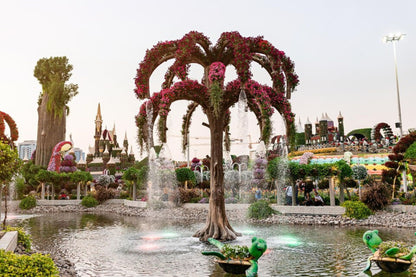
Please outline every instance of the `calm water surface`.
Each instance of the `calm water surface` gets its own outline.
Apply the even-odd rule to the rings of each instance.
[[[156,221],[149,218],[128,217],[108,215],[80,214],[52,214],[12,221],[12,224],[24,226],[32,236],[36,250],[64,253],[76,265],[76,269],[80,276],[206,276],[216,277],[237,275],[227,275],[213,262],[216,258],[200,255],[201,251],[214,250],[212,246],[200,242],[191,235],[204,225],[200,222],[188,221]],[[261,226],[236,223],[232,226],[244,235],[232,243],[250,246],[253,235],[266,239],[269,250],[259,261],[259,276],[368,276],[360,272],[365,266],[367,257],[371,254],[362,241],[362,235],[368,228],[356,228],[321,226],[270,225]],[[416,241],[414,230],[379,228],[380,234],[383,240],[400,239],[411,245]],[[416,270],[412,268],[404,274],[389,275],[382,272],[373,264],[373,276],[416,276]]]

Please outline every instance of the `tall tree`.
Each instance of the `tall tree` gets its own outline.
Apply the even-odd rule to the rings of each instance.
[[[150,148],[153,144],[151,136],[155,118],[159,117],[158,127],[160,140],[166,143],[166,119],[172,103],[178,100],[187,100],[192,101],[185,116],[183,133],[186,146],[190,119],[196,106],[200,106],[207,117],[209,124],[211,139],[211,159],[210,208],[205,227],[194,235],[204,241],[211,237],[222,240],[234,240],[238,234],[230,225],[225,213],[223,175],[223,139],[226,148],[229,148],[229,137],[230,107],[238,101],[241,90],[245,91],[248,102],[248,108],[253,111],[259,123],[262,139],[267,143],[271,134],[271,122],[270,118],[275,108],[283,117],[286,124],[287,133],[290,137],[294,129],[293,120],[294,116],[288,99],[298,83],[298,78],[294,71],[294,64],[287,56],[261,37],[243,37],[237,32],[228,32],[221,35],[216,45],[212,45],[208,38],[197,32],[190,32],[181,39],[172,41],[160,42],[148,51],[137,72],[135,93],[139,99],[148,99],[141,107],[136,120],[139,130],[139,142],[142,147],[146,142]],[[149,90],[149,79],[155,69],[164,62],[173,59],[174,61],[167,71],[161,91],[150,95]],[[272,87],[261,85],[251,79],[250,62],[255,62],[261,65],[268,73],[272,80]],[[201,82],[188,79],[188,68],[193,63],[203,66],[204,72]],[[224,76],[227,65],[235,68],[238,78],[224,86]]]
[[[78,94],[78,85],[74,84],[66,84],[70,77],[73,66],[68,63],[68,59],[65,57],[59,57],[43,58],[38,61],[34,71],[34,75],[39,81],[42,86],[42,90],[38,100],[38,121],[37,144],[35,164],[43,166],[47,166],[52,153],[53,147],[59,142],[65,140],[66,128],[66,117],[69,113],[68,103],[74,96]]]

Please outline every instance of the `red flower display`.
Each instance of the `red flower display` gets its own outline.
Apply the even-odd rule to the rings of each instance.
[[[15,122],[11,117],[11,116],[6,113],[0,111],[0,140],[2,140],[10,145],[14,145],[14,142],[18,140],[18,130]],[[5,124],[6,122],[10,129],[10,137],[6,137],[5,132],[6,128]]]

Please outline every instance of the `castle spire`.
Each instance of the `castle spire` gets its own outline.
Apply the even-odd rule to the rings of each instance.
[[[103,122],[102,119],[101,112],[100,103],[98,103],[98,107],[97,111],[96,120],[95,119],[96,123],[98,122],[102,123]]]

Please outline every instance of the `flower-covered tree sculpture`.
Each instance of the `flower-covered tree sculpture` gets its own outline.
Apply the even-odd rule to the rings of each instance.
[[[135,92],[138,98],[147,100],[140,108],[136,121],[139,131],[138,139],[142,148],[146,142],[148,147],[154,146],[151,136],[155,119],[159,116],[158,128],[160,141],[166,142],[166,119],[172,103],[178,100],[187,100],[192,101],[184,118],[183,132],[186,147],[191,115],[196,107],[200,106],[207,117],[211,136],[211,158],[210,209],[206,226],[194,235],[205,241],[210,237],[222,240],[234,240],[237,234],[230,225],[225,213],[222,157],[223,159],[223,139],[226,148],[229,148],[229,133],[230,113],[229,108],[237,102],[241,90],[245,91],[247,97],[249,109],[254,113],[259,123],[262,140],[268,143],[271,131],[271,123],[270,118],[275,108],[285,120],[288,137],[294,132],[293,114],[288,100],[298,83],[298,77],[294,71],[294,64],[283,52],[277,49],[269,42],[260,37],[243,37],[237,32],[227,32],[222,34],[216,44],[212,45],[208,38],[201,33],[193,31],[187,34],[181,39],[172,41],[160,42],[147,52],[137,71]],[[151,95],[149,91],[149,79],[155,69],[164,62],[173,59],[174,61],[165,74],[165,79],[160,92],[156,92]],[[262,85],[251,79],[250,62],[255,62],[261,65],[270,75],[272,82],[272,86]],[[188,74],[189,67],[192,63],[202,65],[204,72],[201,82],[189,79]],[[225,85],[224,80],[225,71],[227,66],[233,66],[236,70],[238,78]],[[174,77],[178,77],[178,81],[174,82]]]

